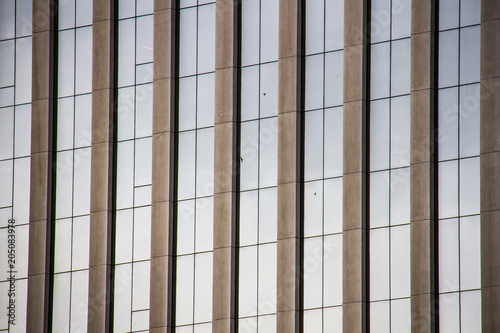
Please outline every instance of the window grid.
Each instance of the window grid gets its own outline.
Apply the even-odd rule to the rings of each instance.
[[[238,323],[240,332],[276,332],[277,224],[277,165],[278,107],[278,1],[260,1],[242,1],[242,9],[241,100],[240,186],[239,285]]]
[[[179,105],[178,143],[179,147],[178,168],[177,218],[176,279],[176,299],[175,328],[176,332],[212,332],[212,289],[213,255],[213,216],[214,164],[213,145],[214,141],[215,75],[215,1],[181,0],[180,5],[180,30]]]
[[[479,123],[480,89],[479,85],[480,13],[480,1],[446,1],[442,0],[440,4],[439,21],[438,119],[439,133],[438,165],[439,217],[438,230],[440,323],[440,330],[460,332],[481,332],[481,299],[480,208]]]
[[[77,0],[60,3],[58,9],[61,14],[58,23],[57,35],[58,39],[58,77],[57,98],[56,171],[54,259],[54,279],[52,323],[54,331],[63,332],[87,329],[88,288],[89,269],[90,207],[91,110],[92,72],[91,68],[92,60],[92,4]]]
[[[153,1],[119,0],[118,7],[118,112],[117,137],[117,168],[115,248],[114,315],[114,332],[143,332],[149,330],[150,262],[151,232],[152,147],[153,61]]]
[[[343,16],[343,1],[331,0],[314,0],[306,2],[306,61],[305,106],[306,110],[305,121],[305,162],[304,207],[305,211],[304,236],[304,332],[342,332],[342,326],[342,214],[343,196],[342,192],[343,172]]]
[[[370,207],[369,237],[370,250],[370,330],[375,331],[393,332],[410,331],[410,206],[410,96],[410,65],[411,5],[410,1],[394,2],[383,0],[373,0],[371,16],[371,75],[370,108]]]
[[[0,332],[24,332],[26,328],[26,315],[28,266],[29,220],[30,183],[29,178],[30,168],[31,120],[31,68],[32,32],[31,28],[32,16],[31,1],[5,1],[0,6],[0,55],[2,59],[0,66],[0,139],[2,143],[0,149],[0,183],[2,183],[2,192],[0,196],[0,247],[5,256],[0,259],[0,270],[4,273],[0,278],[0,291],[3,296],[0,303],[1,307],[7,310],[10,300],[15,300],[15,325],[11,325],[8,319],[6,310],[0,321]],[[10,267],[7,256],[9,243],[8,223],[9,219],[15,219],[15,264],[12,268],[15,279],[15,298],[8,296],[10,286],[9,275]]]

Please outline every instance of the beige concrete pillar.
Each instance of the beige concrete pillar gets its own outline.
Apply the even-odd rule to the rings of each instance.
[[[239,147],[238,132],[238,97],[239,53],[238,41],[239,35],[239,0],[216,0],[216,60],[215,83],[215,122],[214,137],[215,146],[214,157],[214,204],[213,301],[213,332],[230,333],[236,331],[237,323],[237,274],[237,264],[238,214],[237,210],[239,161],[238,156]]]
[[[367,0],[346,0],[344,4],[345,8],[344,25],[344,135],[343,218],[343,332],[354,333],[366,332],[367,328],[367,200],[367,97],[367,87],[368,69],[367,65],[368,47],[367,25],[368,11]]]
[[[113,0],[93,0],[93,56],[92,111],[91,182],[90,248],[89,269],[88,332],[107,332],[111,331],[113,285],[111,275],[113,261],[114,243],[114,192],[115,152],[115,111],[116,107],[115,72],[115,19],[117,9]]]
[[[411,62],[411,191],[411,316],[412,332],[437,332],[437,280],[436,199],[437,192],[435,156],[436,146],[435,135],[436,103],[436,68],[437,64],[436,29],[436,0],[412,0]]]
[[[481,237],[482,285],[482,326],[483,332],[500,332],[500,270],[500,247],[498,243],[500,238],[500,2],[495,0],[482,0],[481,39],[481,155]]]
[[[30,199],[28,284],[27,331],[32,332],[50,332],[52,288],[53,252],[53,205],[54,147],[54,91],[55,47],[55,0],[34,0],[33,5],[32,102],[31,170]]]
[[[302,273],[302,264],[303,210],[303,101],[304,61],[303,54],[304,14],[303,9],[305,3],[301,0],[279,0],[279,75],[278,154],[278,207],[277,307],[277,331],[285,333],[302,332],[302,294],[303,290]]]
[[[156,0],[154,15],[154,68],[153,109],[153,157],[152,180],[152,214],[151,247],[150,314],[150,332],[173,332],[173,302],[175,294],[174,282],[175,278],[174,274],[175,250],[174,244],[175,230],[175,215],[176,147],[176,81],[177,48],[176,44],[177,26],[177,12],[175,0],[162,1]]]

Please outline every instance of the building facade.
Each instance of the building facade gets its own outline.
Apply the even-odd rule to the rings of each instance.
[[[0,332],[260,332],[393,332],[500,332],[500,146],[500,2],[491,0],[7,0],[0,2],[0,268],[4,272],[0,280]]]

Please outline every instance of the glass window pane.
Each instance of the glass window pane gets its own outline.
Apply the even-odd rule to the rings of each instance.
[[[337,108],[325,109],[324,120],[325,134],[324,141],[324,177],[327,178],[339,176],[342,176],[343,172],[343,107]]]
[[[277,286],[276,273],[277,275],[277,247],[276,243],[259,246],[259,262],[258,269],[259,273],[258,290],[258,303],[259,307],[258,312],[260,314],[268,314],[276,312],[276,299],[275,294]]]
[[[65,31],[59,32],[58,45],[58,96],[67,96],[74,95],[75,60],[75,30]]]
[[[149,327],[149,311],[145,310],[147,311],[144,311],[132,312],[132,329],[134,332],[139,331],[147,330]]]
[[[448,29],[455,28],[459,26],[459,4],[460,0],[440,0],[439,5],[439,30],[443,30]]]
[[[315,237],[313,238],[308,238],[304,240],[304,309],[309,309],[321,307],[323,302],[323,256],[322,258],[323,250],[322,237]]]
[[[344,0],[326,0],[325,11],[325,16],[326,20],[325,25],[325,51],[328,51],[342,49],[344,46]],[[309,3],[306,5],[309,6]]]
[[[87,330],[88,306],[89,275],[88,271],[84,270],[86,271],[72,272],[71,295],[71,331],[81,331],[83,332]]]
[[[303,313],[304,319],[304,331],[307,332],[323,332],[322,318],[323,316],[322,309],[318,309],[316,310],[312,310],[304,311],[304,315]]]
[[[132,85],[135,83],[135,51],[134,53],[135,45],[135,19],[119,20],[118,47],[118,86],[120,87]]]
[[[92,97],[91,93],[86,95],[76,96],[75,99],[75,138],[74,136],[75,144],[75,148],[83,147],[87,147],[91,145],[91,138],[92,116]]]
[[[215,74],[198,75],[197,103],[196,124],[197,128],[203,127],[214,126],[215,92]]]
[[[476,84],[460,87],[460,127],[459,131],[460,135],[460,157],[467,157],[481,154],[479,150],[480,146],[480,88],[479,84]]]
[[[260,183],[260,187],[275,186],[277,185],[277,167],[278,151],[277,153],[278,145],[278,121],[277,117],[260,120],[260,140],[259,144],[260,156],[260,164],[259,166],[261,171],[259,176]]]
[[[0,146],[0,160],[14,157],[13,156],[14,122],[14,108],[12,107],[0,109],[0,142],[3,142]]]
[[[391,193],[390,198],[391,221],[391,225],[401,224],[410,222],[410,168],[403,168],[401,169],[391,170]]]
[[[461,332],[482,332],[482,326],[481,319],[482,315],[481,306],[481,291],[474,291],[472,292],[467,292],[461,293],[460,306],[461,306],[460,313],[460,320]]]
[[[74,132],[74,97],[69,97],[67,98],[58,99],[57,125],[57,150],[62,150],[69,149],[73,148]]]
[[[324,180],[324,206],[323,204],[324,212],[324,234],[338,233],[343,231],[343,178],[337,178],[335,179]]]
[[[404,226],[390,228],[390,253],[391,285],[391,295],[390,293],[391,299],[411,296],[410,283],[410,228],[409,224]]]
[[[471,217],[465,217],[460,219],[460,286],[461,290],[481,288],[481,246],[480,223],[480,216],[473,216]]]
[[[391,96],[406,94],[410,93],[410,74],[411,70],[410,61],[410,53],[411,47],[409,38],[405,39],[392,42],[391,59]]]
[[[339,235],[332,235],[324,237],[324,248],[323,252],[324,272],[323,282],[324,286],[324,302],[323,306],[342,305],[343,299],[343,244],[342,235],[338,234]]]
[[[117,131],[118,141],[134,138],[135,127],[134,123],[135,113],[135,87],[124,88],[118,89],[118,126]]]
[[[374,43],[382,41],[386,41],[390,39],[391,31],[391,0],[373,0],[371,4],[371,30],[370,28],[371,36],[371,43]]]
[[[133,261],[150,259],[151,237],[151,206],[146,206],[148,207],[143,207],[134,209],[134,232],[133,236],[134,238],[133,257]]]
[[[15,34],[15,20],[16,16],[15,13],[16,1],[0,1],[0,40],[5,39],[14,38]]]
[[[325,33],[325,0],[311,0],[307,2],[306,15],[306,37],[305,37],[307,41],[306,46],[306,54],[310,54],[319,53],[324,51]]]
[[[194,200],[189,200],[185,201],[177,202],[177,213],[178,217],[177,224],[177,255],[187,254],[190,253],[194,253],[194,223],[195,215],[194,204]]]
[[[241,2],[242,10],[241,9],[242,17],[242,26],[241,31],[242,39],[241,44],[242,52],[241,58],[242,66],[259,63],[260,53],[259,55],[260,45],[260,30],[256,22],[259,22],[260,10],[260,1],[253,1],[245,0]]]
[[[304,237],[321,235],[323,232],[323,181],[317,181],[313,182],[309,182],[304,184]]]
[[[73,206],[73,215],[77,216],[78,215],[90,214],[90,195],[91,185],[90,181],[91,177],[91,148],[86,148],[82,149],[74,150],[74,189],[73,193],[74,197]]]
[[[370,332],[391,332],[390,327],[390,312],[389,301],[385,301],[381,302],[376,302],[370,303]]]
[[[259,243],[268,242],[272,242],[277,240],[277,188],[276,187],[272,188],[259,190]]]
[[[127,264],[125,265],[116,265],[115,271],[114,308],[114,331],[119,332],[127,332],[131,330],[131,319],[130,317],[132,301],[132,290],[131,286],[132,278],[132,264]]]
[[[252,67],[242,68],[241,71],[241,120],[243,121],[253,119],[259,118],[259,103],[260,99],[259,92],[260,91],[259,84],[259,80],[260,66],[250,66]]]
[[[28,103],[31,102],[32,82],[32,41],[31,37],[27,38],[19,39],[16,42],[16,104]],[[2,62],[4,61],[2,57]]]
[[[177,277],[176,280],[176,295],[182,295],[182,297],[176,297],[176,325],[181,325],[193,323],[193,296],[194,292],[193,288],[194,284],[194,255],[189,255],[187,256],[181,256],[177,257],[176,268]]]
[[[439,196],[438,200],[439,206],[438,210],[440,219],[450,217],[454,217],[458,216],[458,161],[451,161],[449,162],[445,162],[439,163],[438,170],[438,175],[439,183],[438,188]]]
[[[78,94],[84,93],[88,93],[92,91],[92,40],[93,38],[91,26],[86,28],[81,28],[76,30],[76,63],[75,61],[76,70],[75,93]]]
[[[323,318],[324,332],[333,333],[343,333],[343,314],[342,307],[333,307],[331,308],[325,308],[323,311]]]
[[[153,61],[153,15],[147,15],[149,16],[139,17],[136,20],[137,30],[137,34],[136,43],[137,41],[136,50],[136,64],[148,63]]]
[[[370,96],[372,100],[380,98],[389,96],[390,76],[390,58],[390,43],[382,43],[382,44],[371,45],[371,91]]]
[[[343,105],[343,51],[325,53],[325,107]]]
[[[375,172],[370,174],[370,228],[385,226],[389,225],[389,171],[384,171],[382,172]]]
[[[258,187],[259,163],[259,121],[241,123],[241,134],[240,179],[240,190],[254,189]]]
[[[439,80],[438,85],[440,88],[459,84],[458,83],[458,32],[456,29],[451,31],[447,31],[439,34],[439,57],[438,76]]]
[[[440,332],[460,332],[459,300],[460,300],[458,293],[452,293],[450,294],[441,294],[439,297],[439,320]]]
[[[139,0],[141,1],[136,1],[137,7],[137,16],[148,14],[153,14],[154,10],[154,1],[152,0]]]
[[[76,25],[79,26],[90,25],[92,24],[93,14],[93,3],[92,1],[84,0],[76,0]]]
[[[54,260],[54,271],[55,273],[67,271],[71,270],[71,240],[72,218],[68,219],[63,219],[55,221],[55,231]]]
[[[71,291],[70,286],[70,282],[71,274],[68,273],[64,274],[54,274],[53,307],[52,331],[56,332],[61,332],[66,331],[69,326],[70,320],[70,295]]]
[[[147,84],[145,85],[141,85],[136,87],[136,130],[135,135],[137,139],[137,137],[152,136],[152,128],[153,120],[152,122],[153,96],[153,84]]]
[[[371,102],[370,117],[370,170],[380,170],[389,168],[389,158],[390,136],[390,115],[389,106],[390,104],[388,99]]]
[[[30,158],[28,157],[14,160],[14,179],[13,208],[14,219],[16,219],[18,224],[24,223],[28,223],[29,219],[30,205],[30,184],[31,186],[30,177],[30,171],[31,167]]]
[[[473,27],[465,28],[460,30],[460,84],[465,84],[480,81],[480,26],[475,26]]]
[[[136,1],[134,0],[120,0],[118,3],[119,7],[118,10],[119,14],[119,19],[135,16],[135,9]]]
[[[179,73],[180,77],[196,74],[197,40],[197,8],[188,8],[180,11],[180,25],[179,30],[180,34],[179,41],[179,51],[180,55],[179,64]]]
[[[401,97],[393,98],[391,101],[391,148],[390,146],[391,154],[391,168],[396,168],[410,165],[410,128],[411,130],[410,121],[410,96],[403,96]]]
[[[212,290],[213,285],[212,281],[213,273],[213,254],[209,252],[195,255],[195,265],[196,269],[195,280],[195,289],[194,322],[196,323],[212,321]]]
[[[196,202],[196,239],[195,250],[196,252],[209,251],[213,250],[213,221],[214,217],[213,208],[213,197],[207,197],[209,198],[197,199]]]
[[[153,82],[153,64],[151,63],[146,63],[148,64],[137,65],[136,68],[136,84],[149,83]]]
[[[261,30],[261,46],[260,50],[261,54],[260,62],[266,62],[276,60],[278,60],[279,21],[278,17],[279,9],[279,0],[268,0],[264,1],[261,1],[261,11],[260,16]]]
[[[239,317],[255,316],[257,313],[257,252],[257,246],[253,246],[251,247],[244,247],[239,249],[239,261],[244,264],[239,265],[239,279],[238,284],[239,286],[238,301],[239,299],[238,312]]]
[[[323,110],[318,110],[305,113],[305,179],[310,180],[321,179],[323,176],[323,164],[322,162],[324,153],[323,123]]]
[[[439,89],[438,107],[439,111],[438,127],[438,141],[439,147],[438,152],[440,161],[459,157],[458,156],[458,88]]]
[[[128,209],[126,210],[120,210],[116,212],[115,247],[115,261],[117,264],[124,263],[133,261],[132,260],[133,228],[133,209]]]
[[[479,214],[480,212],[480,161],[477,156],[476,158],[466,159],[460,160],[460,214],[462,216],[466,215]]]
[[[439,220],[439,233],[438,237],[439,249],[439,292],[459,291],[459,235],[458,220],[456,219]]]
[[[392,28],[392,32],[391,39],[397,39],[411,36],[411,0],[401,0],[397,1],[393,1],[391,11],[392,9],[392,20],[391,24]]]
[[[152,138],[145,138],[141,139],[135,140],[135,186],[138,186],[151,184],[152,180]]]
[[[306,57],[306,66],[305,99],[305,109],[308,110],[322,108],[324,104],[323,97],[323,93],[324,60],[323,55],[317,55],[313,56]]]
[[[0,177],[1,183],[5,186],[1,192],[0,190],[0,207],[12,206],[12,190],[8,190],[12,188],[13,175],[12,170],[13,172],[13,162],[14,161],[10,160],[0,162]]]
[[[86,269],[89,268],[90,230],[90,216],[86,215],[88,216],[78,217],[73,219],[73,227],[72,234],[73,245],[72,252],[73,250],[72,270]],[[62,250],[66,252],[68,248]],[[84,290],[87,292],[88,288]]]
[[[140,310],[149,308],[150,294],[150,261],[145,261],[143,262],[138,262],[133,264],[133,280],[132,307],[132,311],[136,310]]]
[[[179,110],[178,121],[179,131],[182,131],[196,128],[196,84],[197,80],[196,77],[188,77],[186,78],[179,79]]]
[[[204,6],[198,7],[198,48],[197,52],[198,56],[198,64],[197,73],[203,73],[215,71],[215,4]]]
[[[75,0],[65,0],[67,1],[62,1],[57,5],[59,5],[58,12],[58,16],[59,20],[58,29],[61,30],[75,27],[75,6],[76,8]]]
[[[198,197],[202,196],[213,195],[214,191],[214,127],[197,131],[197,152],[196,185],[196,196]]]
[[[460,23],[461,27],[476,24],[481,24],[481,2],[476,0],[460,0]]]
[[[401,299],[397,300],[391,300],[391,332],[411,332],[411,304],[410,299]]]
[[[128,208],[133,206],[134,171],[134,141],[128,141],[126,142],[121,142],[117,144],[117,178],[116,201],[117,209],[122,208]]]
[[[265,333],[271,333],[276,332],[277,328],[276,323],[276,315],[274,314],[275,315],[259,316],[258,319],[258,332]]]
[[[240,246],[255,244],[257,243],[258,231],[258,191],[248,191],[240,193],[240,220],[239,224],[240,236],[239,240]]]
[[[56,218],[67,217],[72,216],[73,206],[72,208],[73,200],[73,151],[67,151],[65,152],[57,153],[57,164],[56,187]]]
[[[379,229],[374,229],[370,230],[370,301],[378,300],[389,299],[389,228],[381,228]],[[371,303],[372,307],[377,303]],[[379,332],[379,330],[375,330],[374,332]]]
[[[278,62],[273,62],[275,63],[265,64],[260,66],[261,71],[260,88],[260,117],[265,117],[274,116],[278,114]]]

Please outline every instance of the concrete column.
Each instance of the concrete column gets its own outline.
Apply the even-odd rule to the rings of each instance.
[[[304,60],[303,56],[304,14],[304,0],[279,0],[279,75],[278,156],[278,222],[277,295],[277,332],[302,332],[303,284],[302,278],[303,270],[303,169],[303,102]]]
[[[28,332],[50,332],[52,288],[53,254],[53,211],[54,139],[54,91],[55,45],[55,0],[33,0],[33,6],[32,101],[31,171],[30,198],[29,239],[28,288],[27,327]]]
[[[216,0],[216,60],[215,83],[215,119],[214,140],[215,144],[214,159],[214,204],[213,301],[213,332],[229,333],[236,332],[237,322],[237,271],[238,209],[237,205],[238,195],[239,148],[238,131],[238,102],[239,48],[238,44],[239,34],[239,12],[240,8],[238,0]]]
[[[368,114],[367,110],[368,50],[367,22],[368,14],[367,0],[346,0],[344,4],[345,8],[344,27],[344,137],[343,216],[343,331],[351,333],[367,332],[367,303],[368,299],[367,286],[367,179],[367,124]]]
[[[435,102],[436,92],[437,49],[436,44],[436,0],[412,0],[411,66],[411,186],[411,314],[412,332],[438,332],[436,292],[437,282],[436,198],[437,192],[435,156],[436,142],[434,136],[435,132],[436,106]]]
[[[483,332],[500,332],[500,270],[500,247],[498,243],[500,236],[500,92],[500,2],[495,0],[482,0],[481,39],[481,155],[481,238],[482,286],[482,326]]]
[[[88,332],[111,332],[112,320],[112,299],[113,291],[112,274],[114,243],[114,210],[115,132],[115,110],[116,106],[115,73],[115,19],[117,9],[113,0],[93,0],[93,55],[92,114],[91,179],[91,195],[89,279]]]
[[[175,228],[176,166],[176,88],[177,30],[177,1],[173,0],[164,1],[156,0],[154,10],[154,57],[153,120],[153,153],[152,186],[151,272],[150,305],[150,332],[174,332],[174,326],[173,308],[175,295],[175,273],[174,269],[175,257]]]

